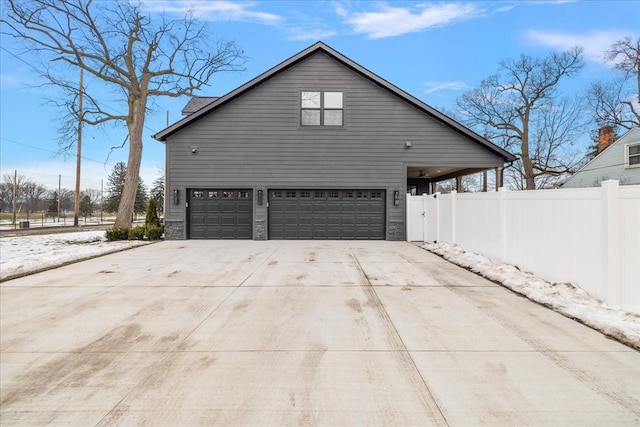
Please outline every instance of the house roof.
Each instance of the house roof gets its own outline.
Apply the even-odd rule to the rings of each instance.
[[[325,54],[389,92],[430,116],[501,157],[506,161],[513,161],[517,158],[512,154],[492,143],[451,118],[402,90],[343,55],[322,42],[317,42],[246,83],[223,96],[214,100],[208,104],[163,130],[152,136],[157,140],[164,141],[171,135],[193,122],[201,118],[273,77],[302,61],[310,56],[320,52]]]
[[[181,112],[184,115],[189,115],[195,112],[213,102],[219,98],[217,97],[208,97],[193,96],[184,107]]]

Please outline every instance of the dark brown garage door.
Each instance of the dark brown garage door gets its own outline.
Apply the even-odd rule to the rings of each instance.
[[[188,192],[190,196],[189,205],[189,224],[190,238],[195,239],[252,239],[252,190],[204,189],[193,189]]]
[[[385,191],[381,190],[269,190],[269,239],[385,239]]]

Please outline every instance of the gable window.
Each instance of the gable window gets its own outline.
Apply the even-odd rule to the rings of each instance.
[[[640,167],[640,143],[636,144],[630,144],[625,146],[626,157],[625,162],[627,168],[636,167]]]
[[[301,125],[306,126],[343,126],[344,118],[343,93],[339,92],[301,91]]]

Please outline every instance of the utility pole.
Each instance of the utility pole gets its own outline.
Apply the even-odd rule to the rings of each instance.
[[[80,68],[79,98],[78,121],[78,131],[77,154],[76,172],[75,191],[74,218],[74,227],[78,227],[79,223],[80,197],[80,185],[81,163],[82,128],[83,110],[83,69]]]
[[[60,222],[61,208],[61,174],[59,174],[59,178],[58,195],[58,204],[57,208],[58,218],[58,223]]]
[[[103,202],[104,204],[103,195],[103,179],[101,179],[101,194],[100,199],[101,197],[100,206],[100,222],[102,225],[103,219]]]
[[[16,212],[17,192],[17,168],[14,172],[13,194],[12,201],[13,220],[13,224],[14,230],[16,227]]]

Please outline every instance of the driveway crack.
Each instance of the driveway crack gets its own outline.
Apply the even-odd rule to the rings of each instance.
[[[421,384],[424,388],[428,400],[424,400],[425,405],[431,409],[434,405],[445,425],[450,426],[440,406],[436,400],[426,380],[421,373],[416,363],[399,333],[377,293],[368,276],[364,270],[356,254],[349,243],[349,248],[358,268],[366,280],[366,284],[363,287],[371,307],[375,310],[390,332],[387,336],[390,345],[395,354],[399,356],[401,365],[406,369],[410,375],[417,375]]]

